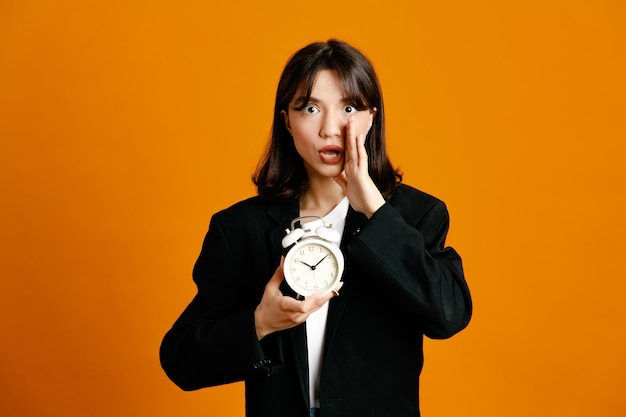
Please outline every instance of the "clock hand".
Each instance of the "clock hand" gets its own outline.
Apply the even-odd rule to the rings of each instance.
[[[322,262],[322,261],[328,257],[328,254],[326,255],[318,262],[311,268],[314,269]]]
[[[307,266],[313,270],[315,270],[315,266],[312,266],[306,263],[299,259],[298,260],[299,262]]]

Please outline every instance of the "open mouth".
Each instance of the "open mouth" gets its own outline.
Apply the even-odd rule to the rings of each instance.
[[[341,162],[343,159],[343,151],[340,147],[336,146],[329,146],[322,148],[319,152],[320,157],[323,162],[329,164],[335,164]]]
[[[333,159],[334,158],[339,158],[341,155],[341,153],[342,152],[334,150],[336,151],[328,151],[320,152],[321,155],[325,158]]]

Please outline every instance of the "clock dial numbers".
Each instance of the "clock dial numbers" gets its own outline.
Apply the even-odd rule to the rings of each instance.
[[[300,242],[300,247],[288,253],[286,261],[286,278],[288,283],[297,293],[307,296],[319,292],[323,292],[331,290],[337,284],[340,273],[340,264],[337,257],[342,255],[338,249],[334,250],[329,249],[328,243],[315,240]]]

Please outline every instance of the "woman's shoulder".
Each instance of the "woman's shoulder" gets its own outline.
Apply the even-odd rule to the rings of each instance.
[[[221,217],[235,215],[240,213],[260,210],[269,208],[269,202],[266,200],[258,196],[253,196],[234,203],[229,206],[222,209],[216,212],[213,216]]]
[[[406,221],[415,225],[423,219],[434,216],[437,218],[445,218],[448,216],[446,204],[438,198],[430,194],[408,185],[404,184],[400,184],[396,189],[388,202],[393,207],[398,211]]]
[[[389,200],[390,204],[395,205],[410,204],[414,205],[416,204],[422,206],[430,206],[438,204],[443,204],[443,201],[436,197],[430,194],[406,184],[403,183],[398,185],[394,192]]]
[[[241,219],[250,219],[253,221],[265,216],[268,212],[276,209],[280,210],[283,207],[288,207],[293,204],[292,202],[270,199],[256,195],[237,202],[228,207],[216,212],[213,216],[214,218],[223,219],[230,219],[234,218]]]

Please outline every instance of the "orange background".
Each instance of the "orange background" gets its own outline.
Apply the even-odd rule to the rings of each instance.
[[[72,1],[0,0],[0,415],[13,417],[82,416],[243,416],[243,385],[236,384],[184,394],[165,378],[157,360],[160,339],[195,293],[190,273],[212,213],[254,193],[250,177],[270,131],[274,89],[288,55],[311,41],[339,37],[366,51],[378,70],[386,96],[391,159],[404,170],[406,182],[446,200],[452,220],[449,242],[462,254],[475,305],[474,319],[466,330],[448,341],[427,341],[422,390],[424,416],[626,416],[626,276],[624,267],[626,131],[626,5],[622,0],[512,1],[297,2],[121,1]]]

